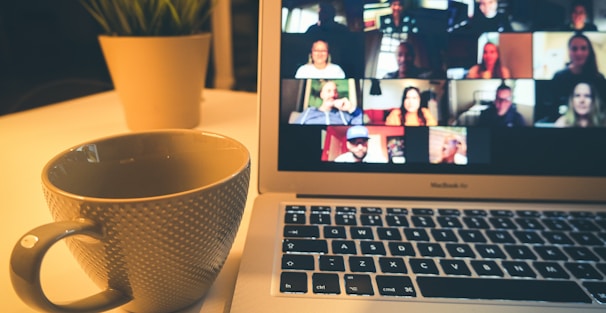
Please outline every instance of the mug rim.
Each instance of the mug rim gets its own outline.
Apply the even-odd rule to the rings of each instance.
[[[219,133],[206,131],[198,129],[157,129],[153,130],[149,130],[120,133],[105,136],[83,142],[62,150],[46,162],[42,170],[42,183],[44,187],[56,193],[69,198],[100,203],[113,203],[118,200],[122,203],[135,203],[148,201],[163,200],[185,195],[191,194],[215,187],[224,183],[239,175],[248,168],[250,168],[251,160],[250,153],[246,146],[239,141],[231,137]],[[208,136],[223,139],[228,141],[245,153],[244,163],[239,166],[233,172],[221,179],[205,185],[177,192],[160,195],[144,197],[130,197],[126,198],[112,197],[99,197],[79,195],[65,190],[57,186],[50,181],[48,173],[51,167],[61,158],[80,147],[108,140],[125,137],[132,137],[157,133],[164,134],[186,134]]]

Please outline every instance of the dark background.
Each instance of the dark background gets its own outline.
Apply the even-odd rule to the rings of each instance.
[[[24,110],[99,92],[114,89],[97,38],[103,32],[96,22],[82,6],[79,0],[46,0],[8,1],[0,0],[0,115]],[[232,0],[232,29],[234,73],[236,80],[234,90],[256,91],[257,69],[258,8],[260,0]],[[211,53],[207,83],[208,88],[212,86],[214,72]],[[211,30],[208,24],[205,29]]]

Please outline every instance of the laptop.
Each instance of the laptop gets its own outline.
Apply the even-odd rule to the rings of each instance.
[[[568,71],[579,60],[573,50],[595,55],[598,65],[606,67],[606,33],[588,30],[572,40],[576,33],[561,28],[567,24],[570,2],[501,0],[485,18],[481,33],[472,16],[480,17],[483,11],[474,1],[402,1],[399,7],[391,1],[334,0],[328,1],[278,0],[260,2],[260,65],[259,69],[260,135],[258,188],[230,309],[231,313],[278,312],[601,312],[606,310],[606,141],[603,76],[596,74],[583,81]],[[491,18],[503,17],[511,25],[490,27]],[[599,29],[606,30],[604,19],[594,19]],[[561,19],[547,19],[542,15],[558,13]]]

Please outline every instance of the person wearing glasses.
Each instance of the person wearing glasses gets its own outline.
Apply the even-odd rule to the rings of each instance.
[[[482,111],[479,118],[478,126],[487,127],[520,127],[526,125],[524,117],[518,112],[512,101],[512,91],[510,87],[502,83],[497,89],[494,105]]]
[[[334,162],[343,163],[357,163],[361,162],[368,163],[387,163],[387,159],[382,155],[371,152],[369,152],[368,143],[370,139],[368,128],[364,126],[359,125],[348,128],[346,136],[347,140],[346,143],[348,151],[338,156],[334,160]]]

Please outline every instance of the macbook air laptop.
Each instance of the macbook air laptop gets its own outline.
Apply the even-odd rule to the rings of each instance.
[[[260,132],[258,197],[255,201],[230,311],[234,313],[311,312],[599,312],[606,311],[606,87],[602,71],[606,71],[606,21],[594,14],[602,5],[600,1],[586,1],[586,22],[599,29],[580,33],[570,30],[571,1],[470,1],[434,1],[338,0],[326,1],[281,0],[260,2]]]

